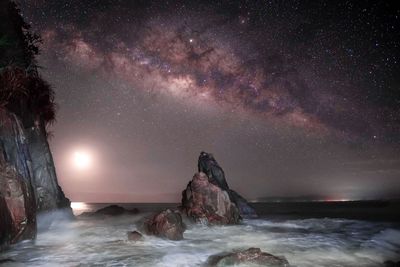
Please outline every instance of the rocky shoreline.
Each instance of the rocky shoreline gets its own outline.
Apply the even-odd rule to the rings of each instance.
[[[217,225],[229,225],[240,224],[243,217],[251,217],[253,218],[257,216],[254,210],[246,200],[234,191],[230,189],[226,180],[222,169],[211,154],[205,152],[201,152],[198,163],[199,167],[199,172],[195,174],[182,193],[182,201],[180,206],[175,209],[166,209],[145,218],[137,223],[137,229],[132,231],[127,232],[127,241],[132,242],[139,242],[145,240],[149,236],[155,236],[164,239],[175,241],[184,240],[184,233],[188,226],[194,227],[198,224],[210,226]],[[210,256],[204,266],[228,266],[240,264],[255,264],[259,266],[266,266],[285,267],[290,265],[284,257],[279,257],[262,251],[258,248],[249,248],[238,251],[230,251]],[[111,205],[93,212],[86,212],[78,216],[79,219],[97,219],[106,217],[121,216],[131,216],[139,213],[139,209],[128,210],[117,205]],[[238,207],[238,202],[241,207]]]

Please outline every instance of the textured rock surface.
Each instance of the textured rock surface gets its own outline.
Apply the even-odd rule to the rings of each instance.
[[[249,249],[241,251],[229,253],[225,253],[212,256],[210,256],[207,262],[208,266],[215,266],[219,267],[228,266],[235,266],[240,264],[243,265],[249,264],[261,266],[276,267],[284,267],[289,266],[288,261],[283,257],[278,257],[268,253],[262,251],[258,248],[249,248]]]
[[[240,222],[240,217],[239,212],[235,204],[231,202],[227,192],[210,182],[206,174],[201,172],[195,174],[191,182],[187,186],[186,190],[182,191],[182,209],[188,216],[198,222],[213,224],[235,224]]]
[[[159,237],[166,238],[172,240],[179,240],[183,239],[183,233],[186,228],[182,220],[182,218],[179,212],[168,209],[157,214],[152,217],[147,219],[144,223],[143,228],[146,234],[150,235],[154,235]]]
[[[58,184],[54,163],[47,139],[44,127],[42,123],[36,123],[36,126],[30,128],[28,132],[28,145],[32,160],[32,166],[34,182],[35,186],[37,207],[39,212],[63,208],[70,210],[71,215],[72,211],[70,208],[70,202],[68,198],[66,198],[61,188]]]
[[[9,113],[4,110],[0,110],[0,245],[5,246],[24,239],[33,239],[36,235],[36,205],[33,187],[31,182],[32,180],[31,157],[27,148],[26,137],[20,122],[15,115]]]
[[[16,115],[21,123],[26,140],[24,149],[29,150],[32,175],[31,175],[33,187],[34,185],[37,208],[39,212],[43,211],[45,212],[61,208],[66,208],[72,214],[69,201],[65,196],[58,184],[54,164],[47,140],[46,124],[55,120],[55,112],[54,93],[50,85],[40,77],[37,68],[35,59],[38,49],[35,48],[34,35],[29,30],[29,26],[24,22],[24,18],[20,15],[17,5],[12,1],[6,0],[0,2],[0,16],[2,20],[0,27],[0,36],[6,36],[12,46],[0,45],[0,105],[9,112]],[[21,172],[21,168],[15,164],[19,168],[18,173],[27,178],[26,174]]]
[[[201,152],[198,161],[198,171],[206,174],[210,182],[216,185],[227,192],[232,202],[234,202],[238,208],[241,216],[247,218],[253,218],[258,216],[255,211],[243,197],[233,190],[230,189],[226,180],[224,171],[219,165],[211,153]]]

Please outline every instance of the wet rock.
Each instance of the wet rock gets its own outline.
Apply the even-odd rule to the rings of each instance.
[[[159,237],[166,238],[172,240],[179,240],[183,239],[183,233],[187,227],[183,223],[181,214],[179,212],[168,209],[156,214],[150,218],[146,219],[142,227],[147,235],[154,235]]]
[[[21,123],[15,115],[0,109],[0,249],[9,245],[25,239],[33,239],[36,235],[36,205],[34,191],[31,181],[32,173],[29,150],[27,150],[26,138]]]
[[[226,180],[224,171],[220,166],[211,153],[201,152],[198,161],[198,171],[206,174],[210,182],[223,190],[227,192],[232,202],[236,205],[239,210],[241,216],[245,218],[254,218],[258,216],[255,211],[247,201],[246,199],[236,192],[234,190],[230,189]]]
[[[187,186],[186,190],[182,191],[182,204],[181,209],[187,216],[198,222],[210,224],[235,224],[240,222],[240,216],[239,211],[234,203],[232,203],[227,192],[210,182],[206,174],[201,172],[195,174],[191,182]]]
[[[33,182],[35,186],[36,199],[38,212],[47,212],[59,209],[64,209],[64,211],[69,213],[71,218],[73,213],[70,207],[70,200],[65,195],[58,183],[55,167],[51,151],[47,140],[47,136],[44,122],[39,120],[33,126],[26,129],[29,150],[32,158]]]
[[[244,198],[239,194],[235,191],[230,189],[228,192],[229,194],[230,199],[234,202],[239,210],[240,214],[243,218],[257,218],[258,216],[253,207],[249,204],[245,198]]]
[[[234,252],[228,253],[224,253],[216,255],[210,256],[207,262],[207,266],[213,266],[218,267],[229,266],[252,264],[261,266],[276,267],[285,267],[289,266],[288,261],[283,257],[279,257],[262,251],[258,248],[248,248],[250,249]]]
[[[132,231],[127,233],[128,239],[130,241],[138,241],[143,240],[143,235],[137,231]]]

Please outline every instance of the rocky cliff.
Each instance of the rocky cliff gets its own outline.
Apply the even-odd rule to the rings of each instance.
[[[48,133],[45,127],[55,119],[54,93],[50,85],[40,77],[35,62],[35,55],[39,52],[36,45],[40,38],[29,32],[29,27],[20,15],[16,5],[9,1],[2,1],[0,3],[0,62],[0,217],[0,247],[25,239],[35,238],[36,232],[36,216],[40,213],[45,213],[61,209],[65,209],[68,215],[72,217],[70,202],[65,196],[58,183],[54,164],[48,142]]]
[[[30,155],[24,130],[21,123],[17,117],[3,109],[0,109],[0,216],[0,247],[8,245],[24,239],[30,239],[35,237],[36,233],[36,204],[34,187],[32,183],[33,179],[32,164]]]

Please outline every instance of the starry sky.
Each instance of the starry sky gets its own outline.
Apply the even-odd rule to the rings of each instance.
[[[42,75],[53,85],[58,105],[57,123],[52,126],[51,144],[60,183],[72,201],[106,202],[110,201],[145,202],[179,201],[181,192],[196,171],[199,151],[212,152],[225,171],[230,186],[251,200],[270,197],[315,197],[321,199],[368,199],[400,197],[400,10],[390,1],[238,1],[171,1],[75,0],[69,1],[19,0],[23,16],[42,37],[41,54],[38,59]],[[77,149],[90,153],[93,165],[86,170],[73,168],[70,157]]]

